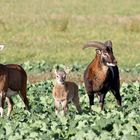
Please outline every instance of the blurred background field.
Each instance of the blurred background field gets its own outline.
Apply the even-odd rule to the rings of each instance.
[[[140,67],[140,0],[117,0],[119,1],[111,0],[99,0],[101,1],[93,0],[70,0],[72,1],[64,0],[22,0],[0,0],[0,43],[5,45],[6,48],[2,51],[0,59],[1,63],[16,63],[23,64],[28,62],[33,63],[37,61],[45,61],[45,63],[52,66],[56,64],[73,65],[73,64],[86,66],[94,57],[95,53],[94,49],[88,49],[83,51],[82,48],[83,44],[90,40],[96,40],[101,41],[112,40],[114,49],[114,53],[118,61],[118,65],[123,69],[127,69],[131,68]]]
[[[0,140],[17,140],[21,139],[34,140],[44,140],[48,139],[61,140],[93,140],[93,138],[96,140],[140,140],[140,66],[140,0],[0,0],[0,44],[5,44],[5,49],[0,52],[0,63],[17,63],[22,65],[28,73],[28,80],[27,93],[31,107],[31,113],[28,112],[23,109],[23,104],[19,96],[14,96],[13,99],[15,105],[10,120],[6,116],[7,106],[5,106],[5,113],[3,118],[0,118]],[[83,71],[95,56],[95,50],[91,48],[82,51],[82,47],[88,40],[94,40],[101,41],[112,40],[115,56],[118,61],[118,64],[120,72],[121,88],[120,90],[123,102],[123,107],[119,109],[116,105],[116,101],[112,94],[107,95],[105,107],[106,111],[101,112],[97,98],[95,98],[95,104],[93,108],[94,112],[95,113],[88,111],[88,99],[83,82]],[[79,85],[79,91],[80,101],[83,113],[78,115],[72,105],[70,105],[69,114],[65,117],[56,117],[54,111],[54,106],[52,94],[53,80],[53,69],[57,64],[69,70],[67,79],[74,81]]]

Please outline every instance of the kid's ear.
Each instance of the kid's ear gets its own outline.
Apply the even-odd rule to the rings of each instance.
[[[71,68],[65,66],[65,68],[64,69],[66,74],[70,73],[71,69]]]
[[[54,65],[53,73],[56,75],[59,69],[59,66],[57,64],[55,67]]]
[[[57,69],[54,69],[54,74],[57,75]]]
[[[56,67],[56,70],[60,70],[58,69],[60,68],[58,64]]]
[[[101,50],[97,49],[96,48],[96,53],[99,54],[101,54]]]

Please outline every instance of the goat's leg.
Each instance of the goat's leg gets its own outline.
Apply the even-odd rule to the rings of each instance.
[[[111,90],[117,101],[117,103],[120,107],[122,104],[122,99],[120,93],[120,85],[119,72],[117,67],[114,67],[114,71],[115,69],[114,73],[116,78],[114,78],[114,79],[111,86]]]
[[[122,98],[121,98],[119,90],[112,90],[114,89],[111,90],[117,101],[117,104],[120,106],[122,106]]]
[[[26,93],[26,88],[22,88],[24,89],[21,89],[19,94],[25,105],[25,107],[28,111],[29,109],[29,103]]]
[[[0,104],[0,113],[1,117],[3,117],[4,107],[5,100],[6,96],[5,98],[5,93],[3,92],[1,92],[0,97],[1,97]]]
[[[81,111],[81,107],[79,101],[79,97],[77,95],[77,99],[75,96],[72,100],[78,112],[81,113],[82,109]]]
[[[102,93],[98,95],[100,96],[99,104],[100,103],[101,110],[104,110],[104,105],[106,93]]]
[[[68,105],[67,100],[64,100],[61,102],[64,115],[66,115],[66,114],[68,110]]]
[[[93,89],[92,80],[84,79],[85,85],[86,90],[89,98],[89,108],[91,111],[91,106],[94,105],[94,94]]]
[[[96,95],[100,103],[100,93],[97,92]]]
[[[55,112],[56,116],[59,112],[60,106],[60,102],[56,100],[54,102]]]
[[[88,92],[89,102],[89,107],[91,111],[91,106],[94,105],[94,93],[90,92],[89,94]]]
[[[6,97],[6,100],[8,104],[8,111],[7,116],[9,117],[13,109],[13,102],[11,98],[10,97]]]

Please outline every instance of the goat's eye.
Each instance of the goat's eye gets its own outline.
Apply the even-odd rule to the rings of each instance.
[[[105,53],[103,54],[106,56],[109,54]]]

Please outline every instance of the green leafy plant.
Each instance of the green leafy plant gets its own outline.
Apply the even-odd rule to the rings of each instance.
[[[50,80],[33,84],[29,84],[27,89],[28,97],[30,100],[31,110],[30,112],[23,110],[23,104],[21,100],[18,96],[13,97],[15,105],[14,110],[11,116],[10,121],[5,115],[4,118],[0,118],[0,139],[51,139],[57,140],[58,139],[69,139],[73,140],[77,139],[90,140],[94,139],[101,140],[105,140],[119,139],[117,140],[126,139],[133,139],[138,140],[140,137],[140,116],[139,118],[140,110],[140,82],[135,82],[131,84],[123,83],[121,88],[121,92],[123,100],[123,107],[120,108],[116,106],[115,99],[109,92],[106,99],[106,111],[101,112],[94,110],[94,114],[88,111],[88,101],[86,97],[85,88],[81,85],[79,85],[80,102],[83,110],[83,114],[77,114],[75,108],[71,105],[69,109],[69,113],[65,117],[60,115],[61,116],[56,116],[54,110],[54,105],[52,96],[52,92],[53,82]],[[95,100],[95,109],[98,105],[98,100]],[[115,105],[112,107],[110,107],[110,103]]]

